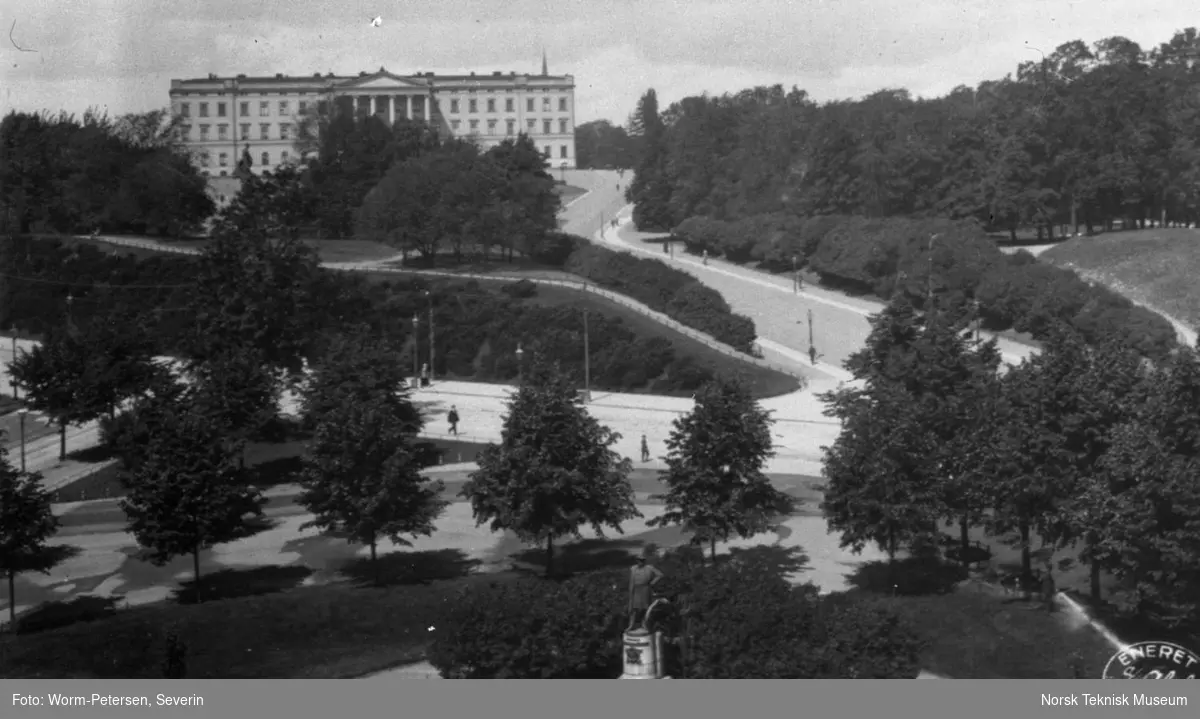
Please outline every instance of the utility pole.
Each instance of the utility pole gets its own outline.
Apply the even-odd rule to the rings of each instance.
[[[412,319],[414,333],[413,344],[413,375],[416,382],[416,386],[420,387],[419,358],[419,317],[415,312]]]
[[[807,312],[809,335],[809,340],[810,350],[815,347],[814,341],[813,318],[813,313],[810,308]]]
[[[435,337],[434,314],[431,290],[426,290],[425,292],[429,305],[429,360],[429,371],[430,381],[432,384],[432,379],[435,374]]]
[[[590,356],[589,333],[588,310],[584,307],[583,312],[584,336],[584,360],[585,380],[584,403],[590,402]]]

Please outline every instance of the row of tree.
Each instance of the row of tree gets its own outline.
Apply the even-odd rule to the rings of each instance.
[[[968,555],[970,531],[981,527],[993,536],[1015,538],[1027,573],[1038,549],[1048,564],[1052,555],[1074,555],[1091,569],[1091,593],[1100,600],[1103,574],[1116,580],[1109,599],[1131,612],[1169,625],[1194,624],[1200,617],[1200,576],[1193,561],[1200,549],[1200,492],[1194,478],[1200,416],[1200,358],[1186,347],[1154,364],[1114,342],[1090,346],[1067,326],[1053,329],[1043,350],[1002,375],[994,341],[979,343],[956,318],[934,312],[919,318],[902,298],[875,317],[867,346],[849,359],[846,366],[863,385],[828,394],[829,413],[844,424],[838,440],[826,450],[824,511],[832,529],[842,532],[842,543],[857,550],[874,543],[890,555],[940,544],[944,523],[958,525],[964,558]]]
[[[0,233],[58,232],[83,233],[98,229],[105,232],[178,236],[196,230],[216,209],[207,192],[206,182],[178,140],[179,120],[162,111],[128,115],[114,120],[91,110],[81,118],[66,114],[9,112],[0,123]]]
[[[977,316],[990,331],[1016,330],[1043,340],[1054,323],[1067,322],[1090,342],[1114,339],[1151,357],[1164,357],[1175,345],[1175,330],[1165,319],[1104,287],[1087,283],[1071,271],[1040,263],[1027,253],[1003,254],[975,221],[896,217],[883,219],[842,216],[799,217],[783,211],[728,221],[699,216],[688,218],[673,230],[689,252],[722,255],[733,262],[757,262],[759,267],[774,271],[811,270],[827,285],[889,299],[899,295],[924,308],[935,298],[941,310]]]
[[[1200,96],[1196,93],[1200,44],[1195,28],[1187,28],[1150,51],[1123,37],[1106,38],[1090,46],[1079,40],[1063,44],[1042,59],[1021,63],[1014,76],[959,88],[940,98],[915,99],[904,89],[883,89],[860,100],[815,104],[803,90],[759,87],[733,95],[688,97],[660,112],[654,91],[644,94],[629,128],[642,145],[636,177],[629,191],[639,228],[664,231],[697,214],[725,220],[784,210],[804,216],[824,214],[971,218],[988,227],[1015,233],[1021,227],[1036,227],[1040,235],[1112,227],[1115,222],[1143,227],[1147,221],[1188,222],[1200,220]]]

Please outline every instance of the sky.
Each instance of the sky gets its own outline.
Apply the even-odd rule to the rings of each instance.
[[[646,88],[656,89],[661,106],[701,92],[718,95],[760,85],[798,86],[819,101],[860,97],[880,89],[903,87],[924,98],[941,95],[958,85],[1000,78],[1070,40],[1095,41],[1120,34],[1149,49],[1169,40],[1175,31],[1200,24],[1196,0],[725,0],[339,0],[0,0],[0,22],[9,36],[0,39],[0,111],[66,110],[77,114],[92,106],[116,115],[165,107],[171,79],[240,74],[254,75],[373,72],[383,67],[394,73],[539,72],[544,49],[551,74],[575,75],[577,124],[601,118],[623,124]]]

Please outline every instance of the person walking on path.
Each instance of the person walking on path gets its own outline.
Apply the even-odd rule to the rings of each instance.
[[[703,265],[707,266],[708,262],[708,254],[707,249],[704,249],[702,255],[702,261]]]
[[[1051,567],[1048,565],[1041,581],[1041,589],[1042,597],[1045,608],[1048,612],[1053,612],[1055,608],[1056,585],[1052,573]]]
[[[648,551],[644,550],[637,558],[635,563],[630,572],[629,599],[629,630],[633,629],[645,619],[645,613],[649,608],[652,597],[652,588],[664,575],[656,568],[647,563],[647,557]]]
[[[650,461],[650,454],[647,439],[643,433],[641,440],[641,450],[642,462],[646,462]]]
[[[447,417],[450,427],[449,432],[457,437],[458,436],[457,425],[460,419],[460,418],[455,405],[452,405]]]

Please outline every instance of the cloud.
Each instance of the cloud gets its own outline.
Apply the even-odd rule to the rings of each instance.
[[[1018,63],[1049,54],[1059,44],[1078,38],[1089,42],[1121,33],[1149,48],[1170,39],[1174,31],[1195,23],[1192,2],[1147,3],[1143,0],[926,0],[919,4],[860,0],[598,0],[583,2],[460,0],[263,0],[62,0],[48,4],[0,0],[4,18],[16,18],[19,43],[39,53],[7,52],[1,109],[82,108],[106,104],[117,113],[164,106],[170,79],[218,74],[268,74],[355,73],[384,66],[393,72],[538,71],[544,47],[553,72],[577,76],[577,118],[623,120],[646,87],[655,87],[666,104],[702,91],[718,95],[758,84],[798,85],[820,100],[860,96],[884,87],[905,87],[925,97],[1013,72]],[[369,24],[377,15],[386,18],[381,28]]]

